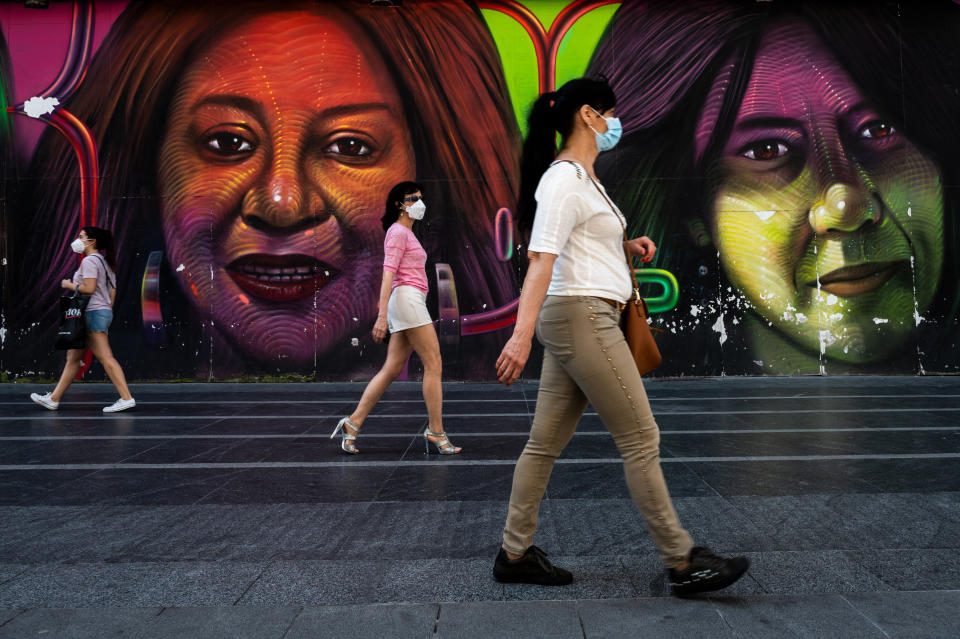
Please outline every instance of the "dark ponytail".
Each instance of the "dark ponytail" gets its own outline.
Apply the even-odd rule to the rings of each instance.
[[[94,240],[96,250],[99,251],[111,269],[115,271],[116,267],[116,252],[113,235],[109,230],[103,228],[92,226],[87,226],[82,229],[86,234],[88,238]]]
[[[605,77],[575,79],[566,83],[556,91],[542,94],[532,105],[529,113],[527,134],[523,146],[520,169],[520,191],[518,201],[518,228],[525,236],[532,228],[536,209],[535,192],[540,179],[556,156],[556,134],[560,134],[564,141],[572,133],[574,117],[581,107],[586,104],[603,113],[615,106],[615,95]]]

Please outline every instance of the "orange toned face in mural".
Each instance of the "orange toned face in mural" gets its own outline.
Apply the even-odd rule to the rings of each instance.
[[[711,230],[726,275],[768,326],[805,352],[818,353],[840,362],[861,363],[881,360],[902,349],[933,299],[941,274],[943,255],[943,198],[940,174],[935,164],[871,105],[813,31],[800,23],[785,23],[764,34],[747,90],[722,155],[722,179],[713,202]],[[699,129],[698,150],[702,151],[718,110],[725,80],[721,75],[704,110]],[[763,344],[754,344],[758,356],[768,361],[776,357],[763,355]],[[789,366],[780,372],[797,372]]]
[[[220,334],[259,360],[307,366],[329,349],[365,332],[376,313],[376,300],[382,273],[382,202],[391,185],[415,175],[414,154],[398,92],[377,54],[359,45],[365,41],[344,19],[290,11],[259,17],[211,44],[186,71],[174,98],[160,157],[159,181],[166,252],[185,294]]]

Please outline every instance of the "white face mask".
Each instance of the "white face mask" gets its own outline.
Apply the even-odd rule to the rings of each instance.
[[[421,199],[404,208],[406,211],[409,217],[414,220],[422,220],[425,214],[426,206],[422,199]]]
[[[85,248],[85,243],[83,239],[77,238],[70,245],[71,249],[76,253],[83,253]]]

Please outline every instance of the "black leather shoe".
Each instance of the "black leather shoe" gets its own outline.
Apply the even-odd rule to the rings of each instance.
[[[674,594],[679,596],[722,589],[736,582],[749,568],[749,560],[743,557],[726,558],[713,554],[707,547],[695,547],[691,550],[689,559],[690,565],[686,570],[678,571],[673,569],[669,569],[669,578]]]
[[[572,574],[568,571],[552,565],[547,559],[547,553],[535,546],[530,546],[522,557],[517,559],[509,559],[505,551],[501,548],[495,560],[493,573],[496,580],[503,583],[526,583],[544,585],[569,585],[573,580]]]

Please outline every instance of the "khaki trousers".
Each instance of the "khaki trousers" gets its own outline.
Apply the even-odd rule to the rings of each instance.
[[[641,379],[619,326],[620,312],[609,303],[593,297],[548,296],[540,310],[535,333],[545,348],[539,392],[531,433],[515,469],[507,519],[503,535],[503,549],[521,555],[532,544],[540,505],[555,461],[572,437],[589,401],[613,437],[622,458],[628,487],[667,568],[684,563],[692,546],[692,539],[680,524],[670,498],[659,462],[659,430],[652,413]]]

